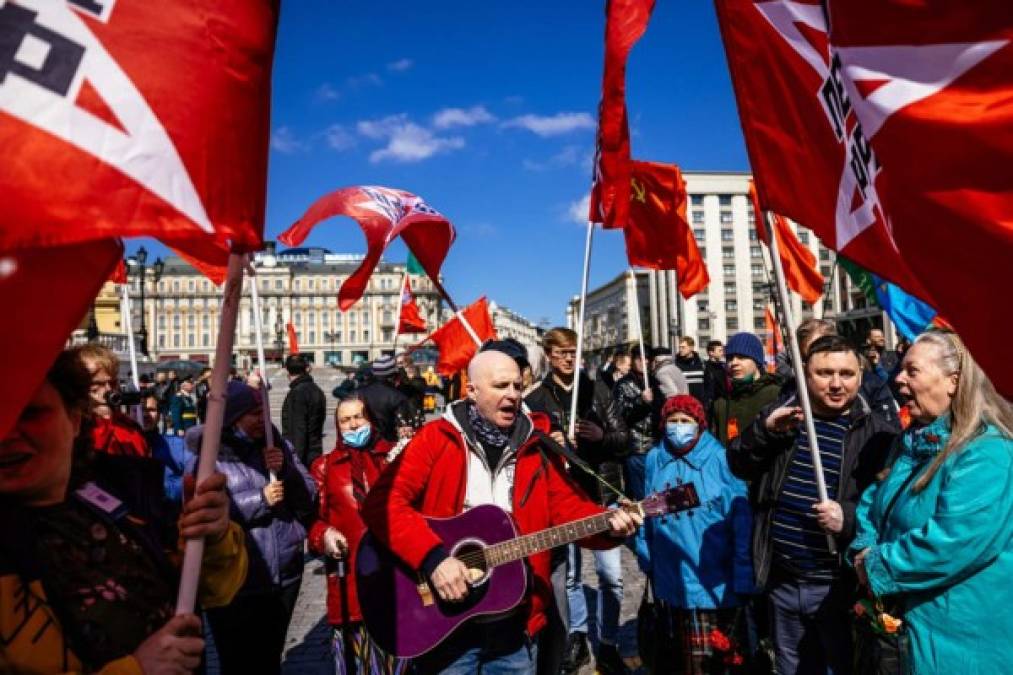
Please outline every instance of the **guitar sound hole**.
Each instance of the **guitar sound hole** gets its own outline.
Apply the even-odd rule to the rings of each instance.
[[[483,553],[484,549],[484,545],[480,542],[471,540],[466,540],[459,543],[453,551],[452,555],[466,564],[470,570],[476,570],[481,572],[481,576],[471,580],[470,583],[473,588],[483,584],[488,580],[490,573]]]

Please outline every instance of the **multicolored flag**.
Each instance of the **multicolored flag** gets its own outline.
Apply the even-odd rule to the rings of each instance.
[[[289,354],[299,354],[299,348],[296,329],[292,322],[288,322],[286,327],[289,344]]]
[[[401,291],[400,312],[398,321],[397,334],[416,333],[423,333],[427,331],[426,321],[421,315],[412,291],[408,274],[405,274]]]
[[[589,221],[602,223],[605,228],[621,228],[627,225],[630,194],[630,142],[625,95],[625,70],[629,52],[646,30],[656,0],[606,0],[605,56],[594,167],[594,176],[590,200]]]
[[[935,323],[938,313],[934,308],[899,287],[843,257],[838,257],[838,262],[851,279],[853,283],[861,289],[869,303],[884,310],[902,335],[910,341]]]
[[[300,245],[319,222],[337,215],[344,215],[356,220],[365,235],[367,242],[367,253],[361,265],[343,283],[339,292],[339,307],[345,311],[362,297],[371,275],[387,246],[398,236],[402,238],[425,272],[438,287],[440,268],[456,236],[455,229],[447,218],[428,205],[422,198],[406,191],[376,186],[356,186],[339,189],[317,200],[296,223],[279,236],[279,240],[290,246]]]
[[[709,281],[709,275],[690,226],[686,219],[687,192],[679,167],[669,164],[635,161],[631,165],[631,194],[628,223],[624,229],[627,254],[630,265],[662,270],[676,270],[678,287],[685,299],[705,289]]]
[[[474,337],[455,315],[452,319],[428,336],[425,340],[432,340],[440,351],[436,366],[437,372],[448,377],[467,367],[472,357],[477,353],[478,347]],[[497,337],[489,311],[487,298],[483,297],[465,308],[461,312],[480,342]]]
[[[823,295],[825,280],[818,268],[816,258],[812,251],[799,240],[784,217],[778,214],[772,214],[778,238],[778,247],[787,286],[811,305],[816,303]],[[770,239],[764,214],[759,207],[754,184],[750,180],[749,193],[754,212],[755,226],[759,240],[770,247]]]
[[[406,267],[407,274],[419,276],[425,274],[425,270],[411,251],[408,252]]]
[[[0,192],[4,205],[0,221],[0,251],[59,245],[127,236],[152,236],[198,260],[224,267],[229,246],[254,251],[262,246],[270,116],[270,83],[278,8],[277,0],[194,0],[187,2],[150,3],[145,0],[82,2],[22,0],[0,4],[0,29],[11,52],[0,63],[0,155],[11,158],[0,171]]]

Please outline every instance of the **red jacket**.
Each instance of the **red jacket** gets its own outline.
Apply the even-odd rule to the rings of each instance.
[[[319,500],[319,514],[308,534],[309,549],[324,556],[324,533],[333,526],[348,540],[349,555],[345,561],[346,576],[342,578],[332,571],[327,573],[327,600],[328,620],[331,625],[342,626],[348,623],[362,621],[355,580],[355,560],[359,544],[367,528],[359,515],[360,504],[354,492],[367,493],[387,464],[386,456],[394,444],[382,439],[377,440],[373,447],[365,450],[347,448],[339,438],[333,451],[316,459],[311,466],[311,474],[317,485]]]
[[[142,428],[136,421],[116,409],[110,418],[93,417],[94,425],[92,432],[93,449],[97,452],[113,455],[124,455],[140,457],[151,457],[151,451],[144,436]]]
[[[445,418],[423,426],[398,458],[373,486],[363,506],[362,517],[373,534],[413,569],[419,569],[427,555],[443,543],[428,526],[424,517],[448,517],[462,513],[466,489],[468,449],[461,431]],[[561,458],[549,448],[540,453],[537,439],[533,434],[518,448],[512,493],[513,517],[520,533],[527,534],[602,512],[602,508],[589,498],[567,475]],[[545,609],[552,600],[549,551],[528,557],[533,577],[527,627],[530,635],[536,634],[546,624]],[[606,549],[618,545],[620,541],[605,534],[580,540],[584,547]],[[545,433],[549,432],[549,417],[533,412],[529,417],[535,428]]]

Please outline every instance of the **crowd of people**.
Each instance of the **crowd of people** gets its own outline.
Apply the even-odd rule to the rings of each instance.
[[[706,345],[706,360],[684,336],[675,354],[665,348],[617,350],[593,375],[576,364],[577,334],[563,327],[546,331],[539,356],[512,340],[488,341],[473,359],[441,416],[422,424],[423,397],[434,387],[414,366],[387,355],[335,389],[335,446],[324,448],[327,399],[305,358],[294,354],[284,362],[289,382],[278,429],[265,425],[266,381],[233,377],[227,385],[218,459],[210,478],[194,486],[210,389],[208,372],[194,379],[159,373],[144,389],[134,416],[117,404],[119,362],[110,350],[93,344],[64,351],[0,445],[0,627],[0,670],[16,672],[186,672],[201,668],[209,629],[223,673],[277,673],[308,555],[324,559],[333,662],[337,673],[575,673],[592,661],[602,675],[627,672],[619,648],[625,555],[634,555],[647,584],[638,619],[638,649],[653,673],[1000,673],[1013,671],[1007,639],[1013,630],[1013,592],[1005,581],[1013,572],[1013,414],[955,333],[935,329],[888,351],[881,331],[871,331],[862,347],[839,335],[833,322],[810,319],[796,331],[803,363],[768,362],[761,340],[746,332]],[[442,541],[426,519],[452,517],[484,503],[508,512],[521,535],[603,513],[609,530],[527,557],[528,589],[523,603],[506,612],[471,620],[425,654],[408,660],[386,653],[370,637],[356,583],[356,555],[367,531],[430,588],[448,612],[470,595],[480,573]],[[182,541],[205,537],[198,614],[172,616]],[[635,504],[649,494],[691,484],[699,502],[687,511],[645,520]],[[584,557],[594,558],[596,610],[591,616],[581,574]]]

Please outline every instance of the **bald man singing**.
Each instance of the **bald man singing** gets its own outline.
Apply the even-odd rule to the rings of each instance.
[[[535,432],[549,433],[549,418],[539,413],[524,413],[521,408],[522,380],[516,361],[499,351],[479,352],[469,365],[467,397],[450,405],[443,417],[424,426],[373,487],[364,504],[363,517],[371,532],[410,567],[422,571],[443,601],[461,601],[469,592],[469,569],[450,554],[423,517],[450,517],[480,504],[493,504],[510,513],[522,535],[603,512],[567,475],[561,458]],[[535,673],[537,635],[546,622],[544,611],[551,598],[549,552],[528,557],[531,571],[527,603],[501,616],[484,617],[465,624],[440,646],[414,661],[413,667],[417,673],[484,674]],[[581,540],[580,545],[596,549],[614,548],[635,530],[642,520],[638,515],[616,510],[610,520],[611,532]]]

